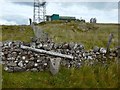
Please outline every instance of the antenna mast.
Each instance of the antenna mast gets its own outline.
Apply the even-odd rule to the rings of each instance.
[[[34,0],[34,9],[33,22],[39,23],[45,21],[46,9],[46,1],[42,0]]]

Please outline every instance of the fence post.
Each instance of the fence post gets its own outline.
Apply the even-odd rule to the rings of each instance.
[[[108,42],[107,45],[107,50],[106,55],[109,55],[110,49],[110,45],[112,41],[113,36],[112,32],[109,36]]]

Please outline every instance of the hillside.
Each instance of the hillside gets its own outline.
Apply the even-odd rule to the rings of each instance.
[[[74,68],[70,68],[70,69],[63,67],[60,68],[60,72],[57,75],[53,76],[51,75],[49,71],[43,72],[25,72],[9,73],[4,71],[2,72],[3,80],[2,87],[5,88],[115,88],[119,87],[119,82],[118,78],[119,78],[118,68],[118,64],[115,62],[111,62],[111,63],[105,66],[104,66],[100,64],[93,67],[92,66],[88,66],[87,64],[82,67],[78,69]],[[113,42],[112,40],[111,48],[118,46],[118,25],[110,24],[87,24],[76,22],[68,22],[68,23],[57,21],[53,21],[55,22],[48,22],[39,24],[40,28],[49,34],[49,35],[54,41],[59,43],[64,42],[76,42],[81,43],[86,46],[85,47],[86,49],[90,49],[94,47],[94,46],[105,47],[107,47],[106,46],[108,39],[110,33],[113,33],[114,37]],[[30,42],[31,39],[29,38],[34,37],[34,34],[30,26],[2,26],[2,31],[1,29],[2,36],[2,40],[0,41],[13,40],[19,40],[27,42]],[[115,61],[117,59],[116,57]]]
[[[90,49],[94,47],[94,46],[105,47],[106,47],[106,46],[108,39],[110,33],[113,33],[114,37],[111,47],[113,48],[113,47],[117,46],[118,40],[118,25],[114,24],[92,24],[86,23],[88,24],[76,22],[63,23],[59,22],[51,22],[53,23],[41,24],[38,26],[42,27],[43,31],[47,32],[50,36],[50,37],[54,39],[55,42],[77,42],[81,43],[85,45],[85,48]]]
[[[2,26],[2,33],[1,31],[2,35],[2,39],[0,39],[0,40],[4,41],[9,40],[19,40],[27,42],[30,42],[31,39],[30,38],[34,36],[34,34],[31,27],[29,26],[24,26],[20,25],[22,26]]]
[[[105,47],[107,47],[106,46],[108,39],[110,33],[113,33],[114,37],[113,42],[112,40],[111,48],[116,47],[118,44],[118,25],[114,24],[86,24],[77,22],[77,23],[74,22],[66,23],[58,21],[54,22],[48,22],[45,24],[39,24],[40,28],[42,28],[43,31],[48,33],[48,34],[54,41],[59,43],[62,42],[78,42],[84,44],[87,49],[90,49],[94,47],[94,46]],[[27,42],[29,42],[31,37],[34,37],[34,34],[31,27],[29,26],[2,26],[2,41],[9,40],[21,40]]]

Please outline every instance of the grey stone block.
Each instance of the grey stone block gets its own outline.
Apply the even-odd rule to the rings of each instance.
[[[59,70],[61,58],[54,58],[56,59],[51,58],[50,61],[50,70],[53,75],[57,74]]]

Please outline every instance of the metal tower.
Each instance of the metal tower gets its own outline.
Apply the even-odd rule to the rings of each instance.
[[[34,9],[33,22],[39,23],[45,21],[46,9],[46,1],[42,0],[34,0]]]

